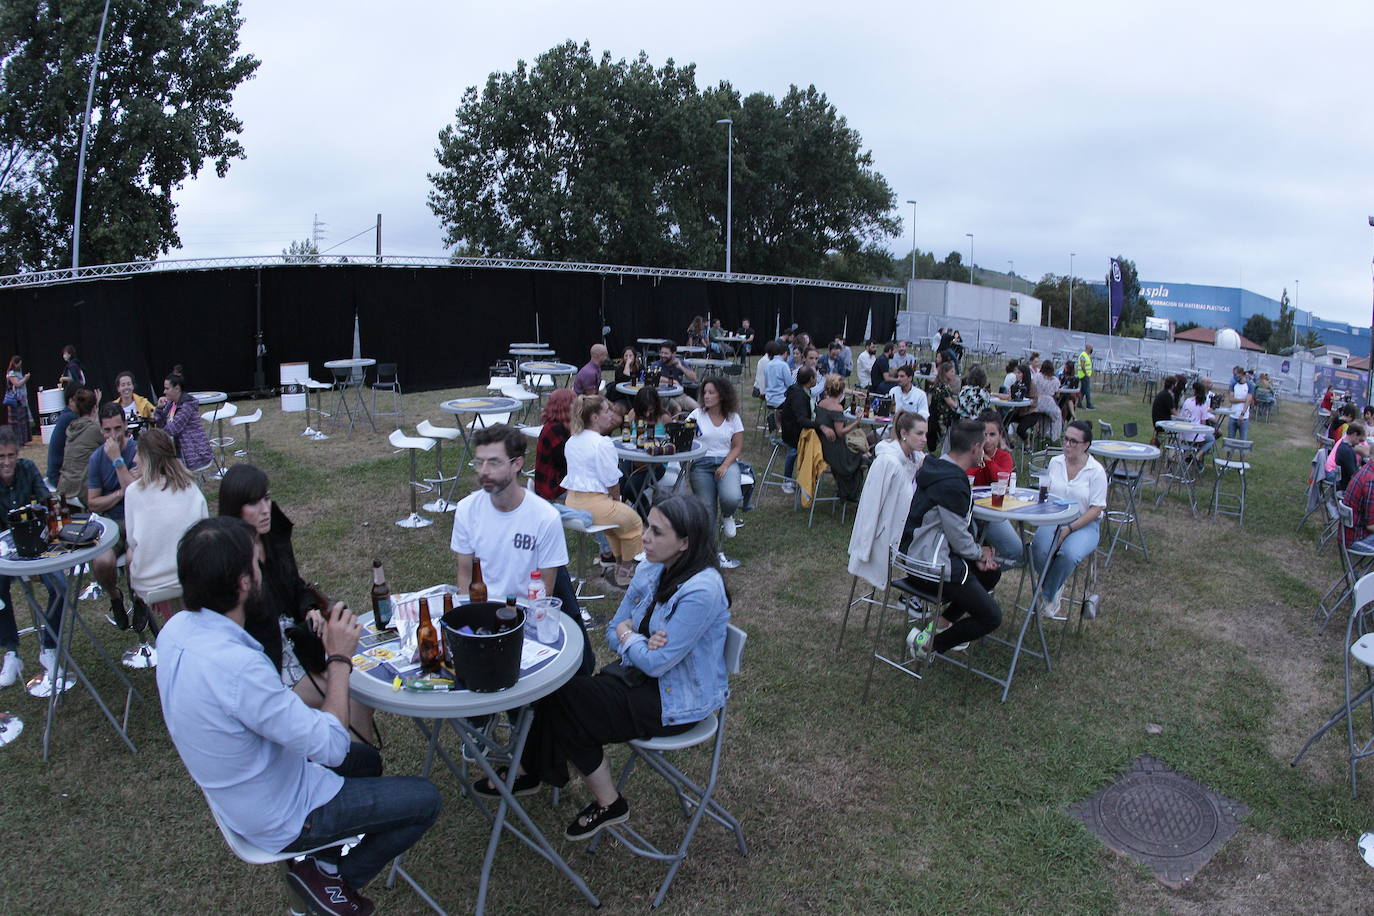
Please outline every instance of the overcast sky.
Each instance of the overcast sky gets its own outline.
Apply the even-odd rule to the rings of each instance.
[[[625,58],[646,50],[652,62],[696,63],[699,88],[727,78],[738,91],[782,95],[790,84],[817,86],[859,134],[896,194],[905,234],[889,244],[902,255],[911,245],[911,198],[918,201],[914,238],[922,250],[967,252],[971,231],[976,264],[1037,280],[1045,272],[1066,273],[1072,250],[1076,275],[1099,279],[1117,252],[1136,260],[1142,279],[1236,286],[1275,298],[1299,281],[1298,305],[1327,318],[1369,325],[1374,244],[1374,127],[1369,36],[1374,35],[1374,2],[1286,3],[1157,0],[1148,4],[970,2],[966,3],[702,2],[687,5],[638,2],[345,2],[243,0],[242,46],[263,63],[234,99],[247,153],[221,181],[209,171],[178,194],[182,248],[169,258],[273,253],[310,234],[314,213],[327,224],[322,248],[330,248],[382,217],[385,254],[444,255],[439,224],[425,204],[439,130],[451,121],[462,91],[569,38]],[[371,233],[335,249],[336,253],[371,253]]]

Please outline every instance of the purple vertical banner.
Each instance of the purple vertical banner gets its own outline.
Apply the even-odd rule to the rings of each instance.
[[[1110,325],[1110,332],[1116,331],[1124,303],[1124,291],[1120,261],[1114,258],[1110,260],[1109,281]]]

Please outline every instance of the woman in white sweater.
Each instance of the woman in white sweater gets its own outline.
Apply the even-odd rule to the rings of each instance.
[[[177,454],[174,440],[164,430],[152,428],[144,431],[138,439],[138,459],[141,476],[125,492],[125,525],[128,544],[130,586],[134,593],[165,621],[179,609],[180,585],[177,574],[177,546],[183,533],[196,522],[209,516],[207,502]]]
[[[621,589],[627,587],[634,576],[635,558],[642,550],[643,523],[636,511],[620,499],[621,474],[614,446],[605,434],[620,423],[620,417],[601,395],[582,395],[573,404],[570,429],[573,434],[564,446],[567,474],[560,484],[567,492],[565,502],[568,507],[591,513],[594,524],[618,526],[606,532],[617,561],[614,570],[607,570],[607,578]]]
[[[883,440],[876,448],[877,457],[869,468],[856,515],[848,550],[849,556],[848,571],[867,580],[875,588],[885,588],[889,570],[889,548],[899,542],[915,490],[915,479],[924,457],[928,421],[918,414],[903,411],[892,422],[892,438]]]

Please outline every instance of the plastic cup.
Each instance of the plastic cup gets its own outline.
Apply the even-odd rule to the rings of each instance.
[[[1008,491],[1010,477],[1010,473],[998,473],[991,487],[991,504],[993,508],[1002,508]]]
[[[561,626],[560,618],[562,602],[560,598],[545,598],[534,602],[532,609],[535,625],[537,639],[542,643],[551,644],[557,641]]]

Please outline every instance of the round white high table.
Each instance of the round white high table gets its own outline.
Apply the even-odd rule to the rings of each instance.
[[[1105,514],[1108,522],[1116,527],[1104,559],[1103,568],[1109,567],[1116,546],[1119,540],[1125,549],[1138,548],[1148,561],[1148,550],[1145,536],[1138,517],[1138,491],[1144,463],[1158,459],[1162,453],[1158,447],[1146,443],[1127,440],[1094,440],[1087,451],[1107,463],[1108,482],[1125,491],[1125,507],[1119,511],[1108,510]],[[1135,540],[1130,539],[1133,527]]]
[[[1179,420],[1162,420],[1155,423],[1156,428],[1166,433],[1165,458],[1159,478],[1165,485],[1157,490],[1156,507],[1160,506],[1176,483],[1187,492],[1191,512],[1196,516],[1196,484],[1201,463],[1196,458],[1194,444],[1215,437],[1216,431],[1211,425]]]
[[[0,558],[0,574],[16,578],[61,573],[67,578],[67,589],[57,633],[53,633],[45,615],[36,605],[31,591],[24,589],[38,623],[57,644],[58,669],[63,677],[72,672],[91,695],[110,724],[131,751],[137,750],[127,732],[128,713],[133,698],[143,699],[141,695],[107,653],[94,634],[77,615],[78,597],[84,584],[89,563],[114,548],[120,539],[119,526],[112,520],[93,514],[89,518],[102,526],[102,534],[95,545],[54,556],[23,560],[14,552],[12,536],[7,530],[0,538],[7,550]],[[80,625],[100,657],[127,689],[124,720],[117,719],[71,653],[71,644],[74,627]],[[48,760],[58,701],[63,692],[55,689],[49,694],[47,717],[43,738],[43,760]]]
[[[208,406],[222,403],[227,401],[228,397],[227,393],[222,391],[210,391],[200,391],[190,392],[191,396],[195,397],[198,402],[201,406]]]
[[[338,409],[341,408],[348,418],[350,435],[355,423],[352,410],[348,404],[348,394],[350,390],[354,392],[358,407],[366,418],[374,433],[378,431],[363,396],[363,391],[366,369],[376,365],[377,360],[373,358],[346,358],[327,361],[323,363],[324,368],[332,370],[353,369],[346,379],[341,380],[336,377],[335,383],[340,394],[333,419],[338,423]]]
[[[681,396],[684,390],[681,385],[674,383],[666,385],[660,385],[657,390],[660,398],[669,398]],[[629,383],[619,383],[615,387],[618,392],[632,397],[637,394],[643,386]]]
[[[678,476],[669,492],[676,493],[686,484],[690,462],[705,455],[706,447],[698,440],[694,440],[691,448],[684,452],[676,452],[670,455],[651,455],[631,446],[626,446],[617,440],[614,443],[617,459],[643,464],[681,464]],[[646,517],[650,507],[649,503],[651,487],[643,486],[632,505],[641,515]]]
[[[1017,610],[1024,612],[1015,642],[990,634],[982,638],[1009,647],[1012,651],[1010,664],[1005,677],[977,669],[964,662],[942,656],[947,661],[991,680],[1003,687],[1000,701],[1005,702],[1015,675],[1020,656],[1025,654],[1044,660],[1047,671],[1052,669],[1048,646],[1037,610],[1046,569],[1037,575],[1032,572],[1032,588],[1030,602]],[[1007,521],[1015,523],[1022,531],[1028,526],[1036,528],[1067,524],[1079,516],[1076,503],[1051,497],[1044,503],[1038,502],[1038,489],[1016,488],[1007,495],[1027,502],[1031,505],[1014,508],[996,509],[978,503],[991,497],[991,487],[973,487],[973,518],[983,521]],[[1041,648],[1038,652],[1024,645],[1027,632],[1033,621]],[[1021,569],[1023,578],[1031,567],[1027,565]]]
[[[466,424],[462,421],[465,415],[474,415],[473,427],[487,425],[484,418],[491,415],[506,414],[508,422],[521,407],[521,402],[511,397],[497,396],[460,398],[448,400],[439,405],[442,410],[457,415],[457,426],[464,444],[464,453],[456,472],[454,482],[450,484],[450,496],[458,478],[462,476],[462,466],[471,459],[472,450]]]
[[[511,790],[518,770],[511,766],[503,780],[493,764],[516,758],[524,745],[533,719],[536,701],[556,691],[574,675],[580,666],[584,643],[581,631],[568,615],[560,612],[561,648],[551,663],[521,678],[513,687],[483,694],[466,690],[421,691],[393,690],[391,685],[366,672],[354,670],[349,679],[350,696],[370,707],[410,718],[429,742],[421,774],[428,779],[436,756],[442,759],[476,809],[492,823],[480,876],[475,913],[483,913],[491,870],[500,839],[507,829],[531,845],[582,893],[593,906],[600,907],[599,900],[544,835]],[[465,756],[474,761],[501,796],[494,813],[474,791],[465,769],[439,745],[445,724],[461,739]],[[512,720],[507,744],[501,745],[483,731],[483,724],[472,719],[506,712]],[[359,617],[365,628],[373,621],[370,613]],[[518,827],[507,822],[512,813],[521,822]],[[395,868],[387,883],[394,882]]]

